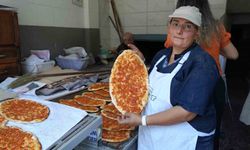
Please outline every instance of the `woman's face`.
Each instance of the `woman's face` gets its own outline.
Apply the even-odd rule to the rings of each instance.
[[[173,47],[177,49],[184,50],[188,48],[195,40],[198,36],[198,29],[194,24],[189,21],[185,19],[179,18],[173,18],[170,23],[169,31],[171,40],[172,40],[173,46]]]

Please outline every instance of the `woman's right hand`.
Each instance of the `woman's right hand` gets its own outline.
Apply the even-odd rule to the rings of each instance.
[[[129,44],[127,45],[131,50],[136,51],[141,51],[133,44]]]
[[[141,51],[133,44],[128,44],[127,46],[132,50],[136,52],[143,61],[145,61],[145,58]]]
[[[126,124],[132,126],[136,126],[141,125],[141,116],[137,114],[133,113],[127,113],[118,118],[118,122],[121,124]]]

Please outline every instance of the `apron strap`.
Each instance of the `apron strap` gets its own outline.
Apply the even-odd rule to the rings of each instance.
[[[188,51],[182,58],[179,62],[179,64],[183,64],[188,58],[189,56],[191,51]]]
[[[166,59],[166,55],[162,56],[155,64],[155,66],[159,64],[165,57]]]
[[[155,64],[151,72],[154,70],[158,69],[157,68],[156,66],[165,58],[166,58],[166,55],[165,55],[161,57]]]
[[[173,72],[173,76],[174,75],[179,71],[183,64],[188,58],[190,54],[191,51],[188,51],[181,59],[178,63],[178,64],[174,69],[172,72]]]
[[[196,132],[198,132],[198,136],[202,137],[214,135],[215,131],[216,130],[211,131],[210,133],[206,133],[198,131]]]

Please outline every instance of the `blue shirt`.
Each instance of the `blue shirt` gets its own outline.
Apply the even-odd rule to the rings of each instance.
[[[172,52],[172,48],[165,49],[158,52],[153,59],[149,71],[150,73],[156,63],[162,56],[166,56],[163,60],[156,65],[158,71],[162,73],[170,73],[177,65],[180,59],[186,52],[191,51],[189,58],[185,62],[181,68],[174,77],[171,84],[170,99],[171,104],[174,106],[179,105],[188,111],[198,114],[193,120],[189,121],[190,125],[192,125],[197,131],[208,133],[214,130],[216,125],[216,118],[214,105],[213,100],[213,96],[214,88],[219,78],[219,73],[215,62],[211,56],[207,53],[198,45],[194,43],[186,50],[180,54],[175,55],[174,63],[167,65]]]

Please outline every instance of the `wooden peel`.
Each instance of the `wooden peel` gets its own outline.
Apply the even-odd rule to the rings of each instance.
[[[122,39],[124,31],[123,30],[123,29],[119,15],[119,13],[118,13],[116,5],[114,0],[109,1],[111,2],[111,5],[114,17],[115,22],[113,23],[115,23],[115,27],[116,27],[119,38],[121,43],[123,42],[123,39]]]
[[[8,85],[8,88],[15,88],[28,83],[32,81],[35,81],[40,79],[44,77],[60,76],[73,75],[80,75],[89,76],[97,74],[102,75],[109,74],[110,72],[110,70],[100,70],[96,71],[88,71],[72,72],[63,73],[47,74],[25,74],[22,76],[21,76],[12,82]]]

